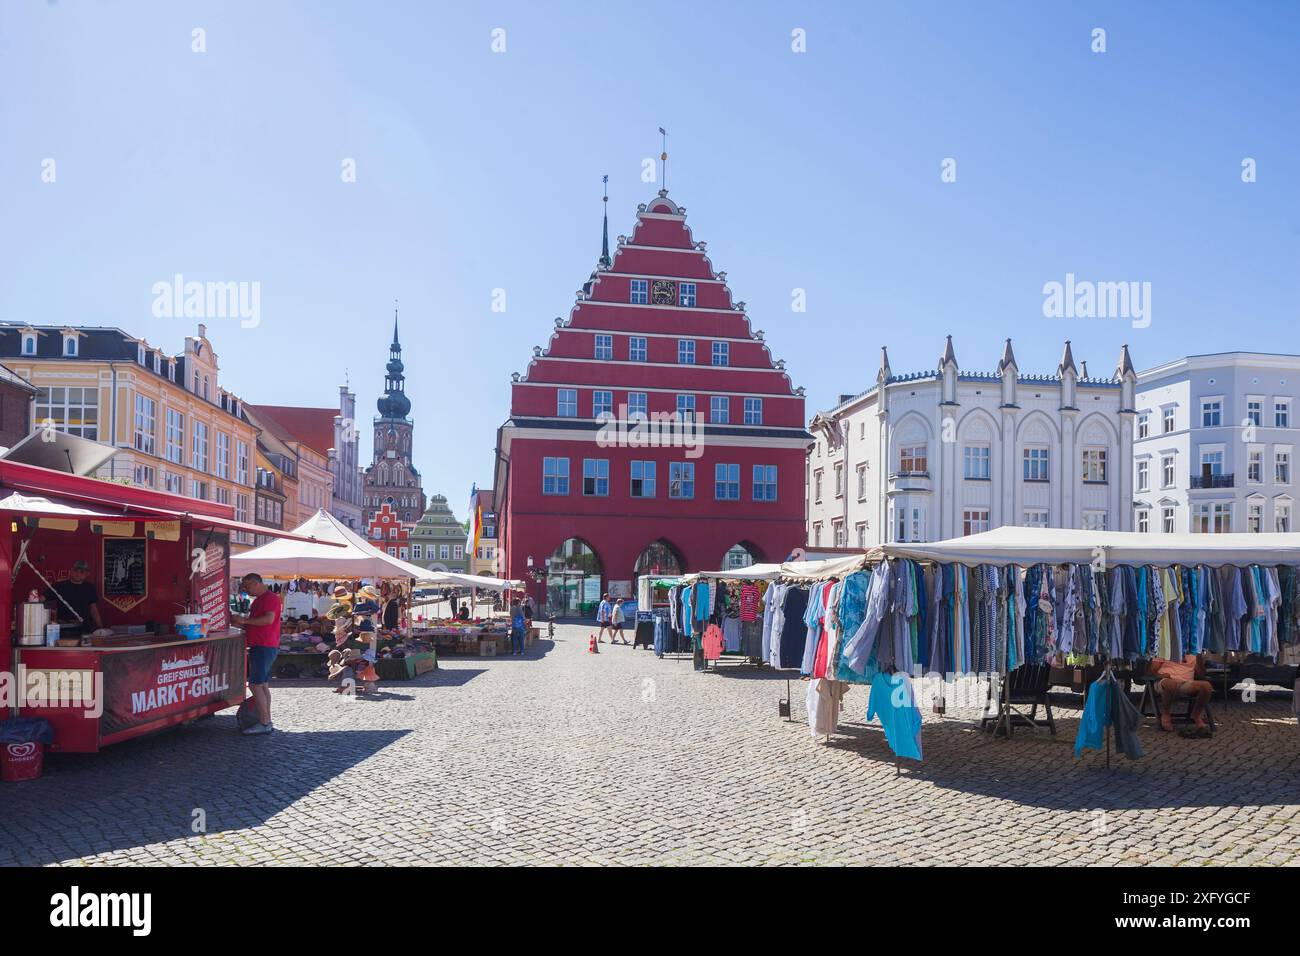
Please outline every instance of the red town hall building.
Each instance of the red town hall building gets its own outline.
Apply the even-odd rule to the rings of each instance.
[[[685,212],[662,189],[651,203],[639,206],[634,235],[620,238],[610,259],[607,217],[601,258],[566,321],[558,318],[547,348],[536,347],[525,375],[513,375],[511,417],[499,430],[495,476],[501,573],[524,580],[541,605],[556,613],[586,613],[603,592],[631,594],[638,574],[704,570],[782,560],[804,540],[805,451],[811,439],[805,430],[803,388],[793,388],[782,362],[774,362],[761,332],[752,330],[742,302],[733,302],[724,272],[717,272],[685,223]]]

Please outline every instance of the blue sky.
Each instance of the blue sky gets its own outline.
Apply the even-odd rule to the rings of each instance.
[[[0,319],[118,326],[175,351],[195,322],[152,317],[152,283],[172,278],[261,282],[261,325],[208,321],[227,387],[251,402],[329,405],[346,371],[368,417],[380,392],[394,297],[398,299],[425,491],[445,493],[462,519],[471,482],[489,483],[495,430],[508,413],[509,381],[571,305],[599,252],[601,174],[609,174],[611,234],[630,232],[636,207],[658,187],[640,182],[641,160],[659,153],[658,125],[670,130],[668,184],[712,258],[815,410],[870,385],[884,343],[896,372],[932,368],[949,332],[963,369],[991,371],[1009,334],[1023,372],[1053,372],[1067,337],[1093,374],[1109,373],[1124,341],[1140,369],[1186,353],[1240,348],[1300,352],[1294,333],[1300,290],[1299,4],[788,3],[518,3],[60,2],[0,6]],[[1087,280],[1151,282],[1151,326],[1138,330],[1122,319],[1045,319],[1042,286],[1070,273]],[[1257,182],[1241,182],[1244,157],[1257,161]],[[956,159],[957,182],[940,182],[944,159]],[[806,289],[807,312],[792,312],[792,289]],[[194,28],[206,30],[206,53],[191,52]],[[1090,51],[1096,27],[1106,30],[1106,53]],[[794,29],[806,30],[806,53],[791,52]],[[505,29],[506,52],[491,52],[493,29]],[[356,183],[342,182],[342,161],[356,160]],[[490,310],[495,288],[506,289],[506,312]],[[46,158],[56,160],[56,182],[40,181]]]

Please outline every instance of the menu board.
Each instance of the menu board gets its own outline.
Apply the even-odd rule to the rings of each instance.
[[[207,547],[199,548],[200,541],[197,535],[192,556],[192,597],[200,613],[208,617],[208,632],[224,631],[229,625],[228,578],[228,564],[229,540],[227,535],[214,533],[202,536]]]
[[[103,549],[101,594],[104,599],[120,610],[127,611],[143,602],[147,595],[147,540],[143,538],[125,538],[103,537]]]

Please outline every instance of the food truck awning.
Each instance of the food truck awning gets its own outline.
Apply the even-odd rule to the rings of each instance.
[[[12,514],[64,518],[100,518],[118,521],[130,520],[143,521],[164,521],[175,520],[167,516],[144,513],[132,513],[101,508],[96,508],[66,500],[59,500],[41,496],[31,496],[15,491],[0,498],[0,511]]]
[[[341,546],[335,541],[239,521],[214,512],[225,509],[229,514],[229,506],[88,478],[8,459],[0,459],[0,511],[68,519],[101,518],[106,520],[151,522],[184,521],[199,527],[207,527],[317,544],[334,548]]]

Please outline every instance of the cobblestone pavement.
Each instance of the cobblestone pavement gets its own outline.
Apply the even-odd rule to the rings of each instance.
[[[41,781],[0,785],[0,864],[703,864],[881,863],[968,864],[1296,864],[1300,859],[1300,736],[1287,696],[1216,708],[1220,731],[1212,741],[1190,741],[1144,728],[1145,759],[1132,763],[1117,755],[1109,772],[1100,753],[1072,758],[1079,699],[1062,696],[1056,738],[1041,730],[993,741],[976,728],[971,710],[941,718],[926,713],[924,763],[897,770],[879,727],[865,725],[866,690],[850,692],[840,733],[824,745],[811,740],[804,718],[803,685],[794,680],[794,723],[780,720],[776,708],[787,682],[772,672],[727,665],[715,673],[696,674],[687,659],[655,659],[648,650],[606,646],[598,657],[586,654],[587,627],[566,626],[523,658],[446,658],[438,670],[408,684],[390,683],[377,699],[343,700],[324,684],[274,689],[276,734],[246,739],[235,734],[232,712],[94,755],[53,755]]]

